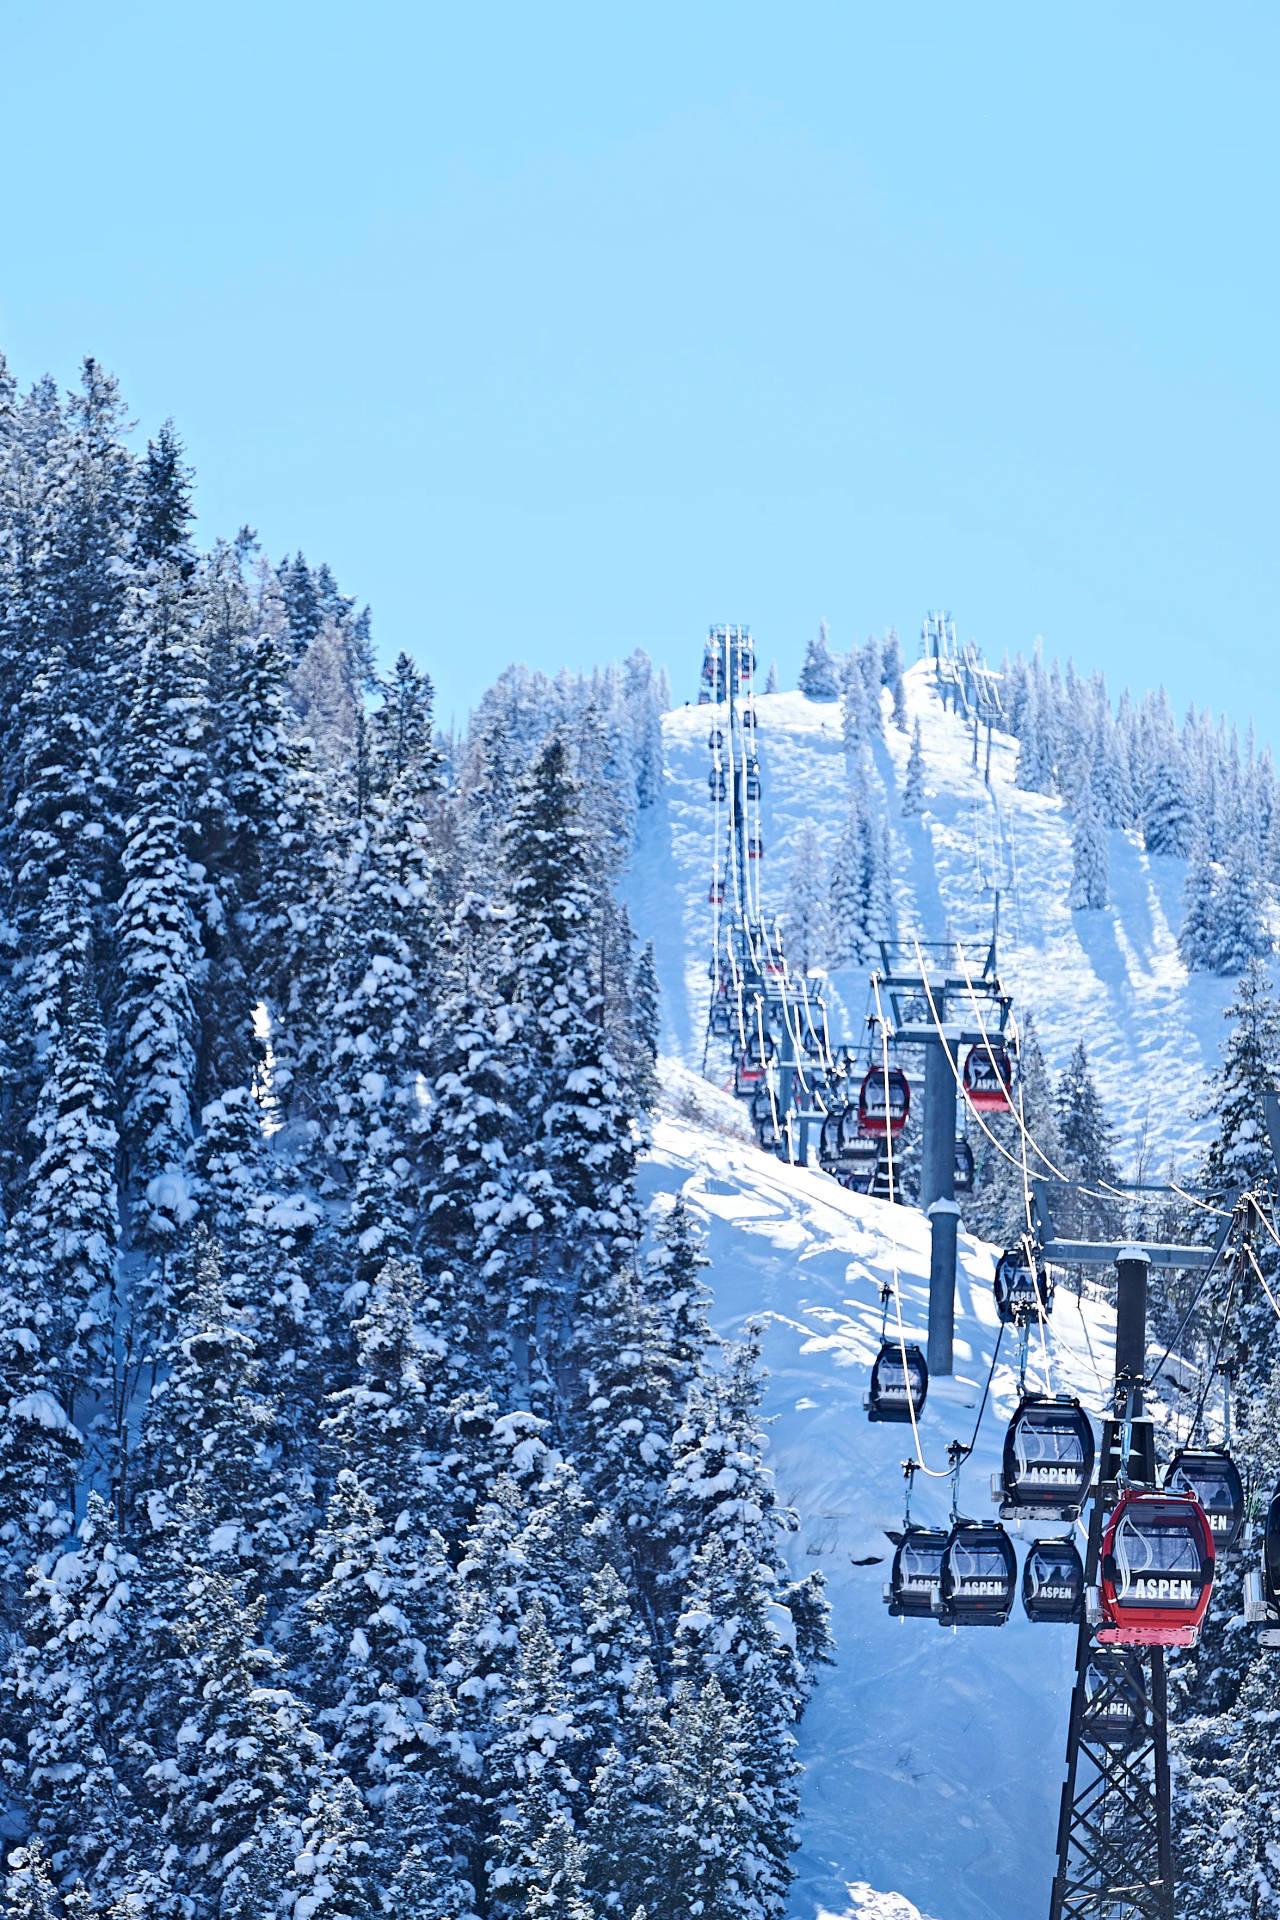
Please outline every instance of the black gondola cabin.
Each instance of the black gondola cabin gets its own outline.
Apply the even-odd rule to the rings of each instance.
[[[1095,1459],[1094,1437],[1089,1417],[1077,1399],[1069,1396],[1024,1393],[1005,1433],[1000,1484],[1001,1513],[1004,1518],[1043,1518],[1050,1515],[1064,1520],[1076,1519],[1087,1496]]]
[[[1011,1612],[1017,1591],[1017,1563],[1013,1545],[1004,1528],[998,1523],[959,1519],[953,1525],[943,1559],[939,1593],[941,1623],[948,1625],[1003,1625]]]
[[[1144,1739],[1148,1726],[1148,1700],[1145,1675],[1141,1662],[1134,1653],[1117,1650],[1098,1649],[1091,1653],[1085,1676],[1085,1701],[1080,1730],[1084,1739],[1100,1745],[1124,1748],[1134,1746]]]
[[[1038,1255],[1030,1259],[1024,1247],[1007,1250],[997,1261],[994,1279],[994,1296],[1000,1320],[1006,1324],[1015,1324],[1035,1319],[1041,1313],[1047,1316],[1052,1310],[1053,1288],[1047,1268]]]
[[[870,1420],[876,1422],[908,1423],[922,1412],[927,1395],[928,1369],[924,1354],[917,1344],[885,1340],[873,1365],[868,1393],[864,1397],[864,1406]]]
[[[1270,1649],[1280,1648],[1280,1485],[1276,1486],[1268,1510],[1263,1537],[1261,1563],[1246,1573],[1244,1588],[1244,1611],[1247,1622],[1259,1630],[1257,1636],[1260,1645]]]
[[[1034,1623],[1078,1624],[1082,1618],[1085,1587],[1085,1574],[1080,1555],[1073,1539],[1067,1536],[1033,1540],[1029,1546],[1024,1563],[1022,1581],[1022,1604],[1027,1618]]]
[[[1175,1455],[1165,1476],[1164,1485],[1168,1490],[1194,1493],[1204,1507],[1212,1530],[1216,1552],[1221,1554],[1231,1550],[1238,1537],[1245,1517],[1245,1494],[1240,1472],[1226,1450],[1185,1448]]]
[[[942,1562],[950,1537],[947,1530],[910,1526],[903,1533],[889,1535],[896,1545],[889,1581],[883,1589],[890,1616],[908,1618],[934,1618],[938,1611]]]

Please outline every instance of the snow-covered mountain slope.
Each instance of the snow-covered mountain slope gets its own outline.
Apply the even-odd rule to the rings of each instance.
[[[722,1105],[727,1128],[740,1124],[735,1104],[709,1088],[694,1092],[673,1062],[663,1080],[692,1117],[662,1118],[640,1176],[646,1202],[682,1191],[707,1231],[716,1331],[735,1336],[753,1315],[763,1319],[772,1465],[780,1491],[801,1517],[791,1548],[797,1572],[821,1566],[832,1605],[838,1662],[820,1681],[802,1729],[803,1836],[790,1912],[798,1920],[916,1920],[909,1902],[930,1920],[1022,1920],[1048,1901],[1075,1637],[1071,1629],[1028,1624],[1019,1611],[1005,1628],[945,1631],[931,1622],[891,1621],[881,1599],[891,1551],[883,1529],[902,1524],[903,1459],[910,1448],[910,1428],[869,1424],[861,1402],[881,1330],[880,1284],[897,1274],[907,1333],[923,1337],[927,1302],[928,1226],[920,1214],[849,1194],[820,1172],[789,1167],[714,1126]],[[990,1248],[962,1237],[955,1378],[932,1385],[920,1428],[927,1464],[944,1469],[947,1442],[970,1437],[997,1334]],[[1063,1292],[1049,1327],[1054,1388],[1073,1389],[1096,1411],[1113,1356],[1108,1314]],[[976,1451],[961,1477],[961,1508],[977,1516],[991,1515],[990,1484],[1017,1389],[1015,1355],[1006,1337]],[[936,1524],[949,1513],[949,1483],[917,1477],[914,1514]]]
[[[1111,907],[1074,913],[1066,906],[1071,869],[1071,820],[1061,801],[1015,789],[1016,742],[995,736],[990,789],[972,765],[972,738],[961,719],[942,710],[929,663],[920,662],[905,674],[910,725],[921,720],[928,808],[922,820],[902,818],[899,802],[911,737],[889,723],[873,757],[891,820],[900,932],[932,939],[989,935],[992,882],[1013,877],[1001,903],[1000,971],[1019,1009],[1033,1012],[1050,1067],[1061,1070],[1077,1037],[1083,1036],[1109,1115],[1119,1130],[1122,1163],[1131,1174],[1145,1137],[1149,1177],[1159,1177],[1173,1154],[1185,1170],[1203,1133],[1199,1114],[1207,1071],[1216,1063],[1231,982],[1187,973],[1175,951],[1186,863],[1146,855],[1134,834],[1110,833]],[[661,804],[645,811],[626,889],[636,929],[656,943],[669,1047],[692,1066],[701,1061],[711,920],[707,899],[713,833],[706,785],[711,708],[689,706],[664,716],[667,779]],[[789,692],[757,698],[759,751],[763,783],[761,895],[766,912],[782,911],[798,829],[811,821],[828,859],[844,825],[847,795],[839,706]],[[863,1041],[866,980],[842,974],[834,980],[838,1038]]]

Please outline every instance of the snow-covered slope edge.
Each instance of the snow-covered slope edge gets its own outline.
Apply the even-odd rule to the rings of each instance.
[[[1051,1875],[1073,1650],[1071,1630],[1029,1625],[1018,1614],[1005,1629],[946,1632],[930,1623],[891,1621],[880,1598],[890,1552],[883,1530],[902,1521],[902,1459],[910,1447],[909,1429],[867,1423],[861,1401],[880,1329],[879,1287],[897,1265],[908,1334],[923,1336],[928,1266],[928,1224],[914,1212],[848,1194],[820,1173],[790,1168],[713,1126],[704,1121],[662,1117],[640,1175],[646,1205],[682,1191],[707,1230],[716,1330],[732,1337],[755,1315],[763,1320],[773,1467],[780,1491],[801,1517],[791,1548],[797,1572],[822,1567],[832,1605],[838,1660],[819,1684],[802,1729],[803,1790],[802,1841],[791,1905],[794,1920],[914,1920],[911,1908],[871,1889],[894,1889],[931,1920],[1021,1920],[1045,1898]],[[948,1440],[969,1437],[997,1333],[990,1249],[965,1236],[961,1245],[956,1378],[931,1387],[921,1431],[929,1466],[943,1467]],[[1094,1408],[1112,1353],[1104,1317],[1064,1293],[1051,1327],[1054,1385],[1075,1387]],[[962,1479],[962,1507],[978,1515],[990,1513],[989,1482],[1017,1386],[1006,1341],[978,1448]],[[918,1487],[914,1509],[921,1519],[941,1521],[948,1511],[948,1484],[940,1479]]]

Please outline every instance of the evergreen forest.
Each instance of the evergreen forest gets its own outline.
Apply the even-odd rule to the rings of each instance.
[[[404,654],[378,671],[368,613],[302,554],[271,563],[250,528],[201,552],[192,539],[192,474],[171,426],[135,451],[117,383],[91,359],[70,395],[46,380],[22,394],[0,366],[0,1625],[5,1916],[447,1920],[766,1920],[783,1912],[797,1800],[794,1730],[828,1642],[820,1577],[792,1582],[781,1549],[790,1524],[764,1465],[757,1344],[710,1341],[698,1233],[681,1203],[642,1219],[633,1179],[655,1096],[657,984],[613,887],[635,822],[660,779],[662,682],[644,654],[586,679],[508,672],[455,740],[436,733],[428,671]]]

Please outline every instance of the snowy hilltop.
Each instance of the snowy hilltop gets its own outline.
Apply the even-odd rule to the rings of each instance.
[[[799,862],[820,861],[825,878],[838,860],[852,807],[859,806],[887,831],[893,913],[898,933],[929,939],[990,937],[996,888],[1000,890],[999,972],[1020,1010],[1031,1013],[1049,1065],[1060,1071],[1082,1037],[1130,1178],[1139,1164],[1157,1178],[1172,1156],[1186,1169],[1206,1137],[1203,1112],[1206,1078],[1217,1061],[1232,983],[1249,955],[1232,954],[1222,975],[1189,969],[1179,952],[1190,861],[1178,852],[1148,852],[1140,825],[1105,831],[1110,881],[1105,908],[1072,908],[1074,810],[1063,794],[1032,791],[1018,784],[1022,747],[1012,733],[993,732],[987,781],[985,729],[974,766],[973,728],[939,699],[934,664],[923,660],[904,671],[901,724],[895,723],[887,691],[879,728],[866,727],[858,744],[862,765],[853,777],[841,704],[787,691],[756,696],[764,857],[759,875],[763,905],[788,927]],[[663,717],[666,781],[659,804],[641,816],[637,848],[624,886],[637,928],[654,942],[662,985],[666,1042],[689,1065],[701,1062],[706,1018],[711,840],[707,799],[707,710],[686,704]],[[870,950],[861,965],[835,965],[831,980],[841,1025],[832,1038],[864,1044]],[[918,737],[924,779],[919,813],[907,802],[913,737]]]

